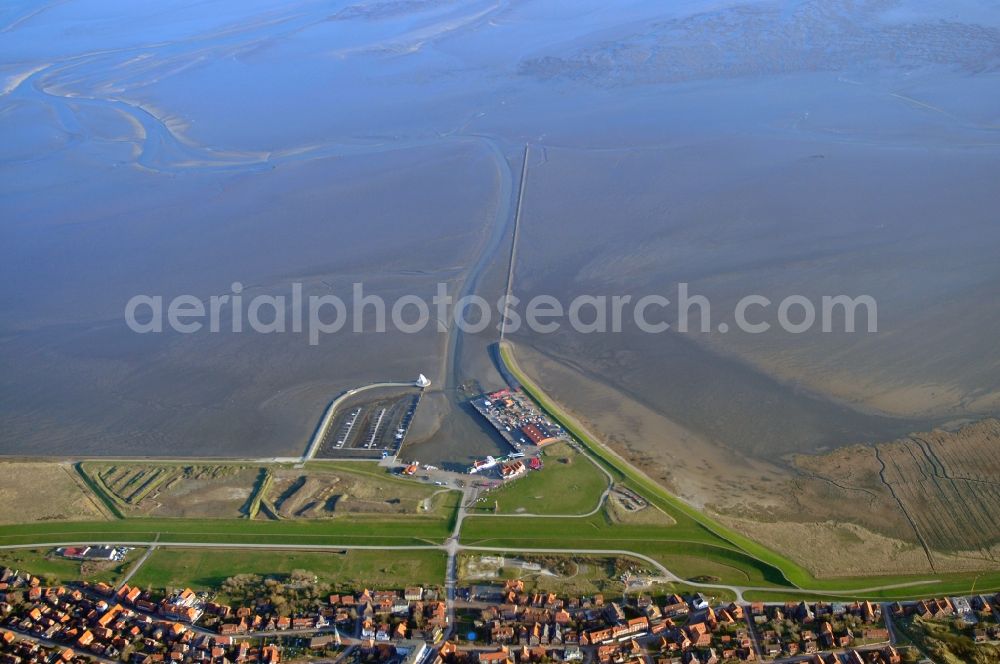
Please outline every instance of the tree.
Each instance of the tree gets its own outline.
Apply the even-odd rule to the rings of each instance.
[[[269,601],[275,613],[276,613],[280,616],[290,616],[290,610],[286,598],[279,593],[272,593],[270,596]]]

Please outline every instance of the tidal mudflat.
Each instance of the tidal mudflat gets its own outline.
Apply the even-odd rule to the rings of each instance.
[[[282,294],[299,281],[307,294],[347,294],[355,281],[385,298],[433,295],[436,285],[493,300],[505,290],[522,153],[531,144],[513,285],[515,296],[668,292],[684,281],[724,316],[744,294],[870,294],[878,300],[878,334],[666,334],[511,334],[535,376],[621,450],[658,464],[653,474],[698,504],[732,503],[731,476],[763,507],[799,476],[791,458],[988,417],[1000,411],[997,195],[1000,172],[1000,10],[982,1],[657,2],[357,1],[113,3],[81,1],[5,4],[0,18],[0,453],[54,455],[292,456],[301,454],[326,403],[341,390],[376,381],[432,378],[406,452],[424,462],[461,464],[499,448],[461,403],[466,390],[501,386],[486,352],[498,330],[334,335],[314,346],[297,334],[133,334],[122,321],[125,304],[133,294],[213,296],[240,282],[249,294]]]

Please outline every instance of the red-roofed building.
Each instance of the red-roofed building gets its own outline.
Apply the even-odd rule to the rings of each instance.
[[[521,431],[537,446],[542,446],[556,441],[559,439],[545,433],[536,425],[532,423],[529,423],[521,427]]]

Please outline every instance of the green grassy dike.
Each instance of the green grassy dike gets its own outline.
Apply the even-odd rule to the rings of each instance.
[[[640,545],[633,539],[633,549],[661,560],[669,567],[670,555],[656,555],[653,551],[673,548],[683,541],[703,546],[687,548],[710,559],[717,559],[720,549],[725,550],[726,564],[741,566],[751,579],[768,581],[773,585],[808,589],[817,593],[827,592],[839,595],[892,585],[915,584],[910,586],[866,591],[863,596],[874,599],[900,599],[924,597],[945,593],[989,592],[1000,589],[1000,572],[854,577],[816,578],[804,567],[757,542],[723,525],[671,494],[610,449],[593,439],[576,420],[548,398],[539,386],[519,368],[508,342],[502,342],[499,354],[507,369],[517,378],[525,392],[548,414],[576,438],[597,461],[628,486],[672,516],[677,522],[676,526],[664,527],[662,531],[682,529],[688,539],[672,536],[665,540],[648,540]],[[464,541],[488,534],[470,519],[462,534]],[[813,594],[782,593],[780,589],[756,593],[762,596],[802,599]],[[605,540],[607,548],[629,548],[626,542],[612,536]],[[572,546],[582,547],[581,538],[586,538],[586,529],[577,529],[571,538]],[[539,524],[555,537],[559,529],[555,523]],[[526,547],[543,545],[537,540],[521,540],[516,543]],[[507,524],[506,532],[524,532],[524,525],[512,531],[514,524]],[[770,584],[749,582],[732,584],[765,586]],[[745,557],[741,562],[734,550]],[[722,582],[732,583],[723,577]]]
[[[66,542],[150,542],[157,538],[160,543],[200,543],[282,545],[367,545],[390,546],[440,544],[449,536],[452,517],[356,515],[347,515],[318,522],[300,521],[258,521],[243,519],[162,519],[130,518],[112,521],[64,522],[46,522],[0,526],[0,545],[51,544]]]
[[[500,357],[533,400],[579,441],[579,451],[555,447],[544,471],[497,493],[501,514],[487,514],[493,506],[485,504],[466,516],[459,534],[463,545],[502,548],[516,552],[539,548],[563,551],[596,550],[631,552],[648,556],[686,580],[758,589],[745,593],[746,600],[835,599],[862,598],[887,601],[1000,590],[1000,571],[816,579],[799,564],[722,524],[673,495],[607,447],[594,439],[517,366],[510,346],[500,348]],[[229,559],[240,560],[239,569],[265,574],[335,554],[327,566],[311,564],[333,581],[356,582],[373,573],[368,583],[411,575],[425,580],[439,575],[441,551],[374,550],[279,553],[286,546],[377,547],[443,545],[453,530],[462,493],[453,490],[437,496],[432,509],[415,515],[346,513],[317,520],[278,520],[223,518],[158,518],[130,516],[79,463],[76,472],[115,518],[103,521],[48,521],[0,525],[0,546],[53,545],[67,543],[115,543],[140,545],[156,541],[162,545],[209,544],[199,549],[164,548],[148,561],[147,583],[180,583],[189,574],[207,587],[224,573],[211,567]],[[620,522],[605,506],[592,514],[562,518],[556,515],[587,514],[605,489],[606,479],[589,461],[606,470],[618,484],[629,487],[672,518],[674,523]],[[317,461],[307,466],[370,476],[373,482],[413,486],[412,481],[389,476],[371,464]],[[73,572],[63,561],[49,561],[50,552],[10,549],[3,552],[10,561],[37,565],[54,576]],[[520,518],[511,513],[524,509],[554,515]],[[400,566],[410,553],[423,563],[410,569]],[[263,548],[236,550],[225,547],[236,544],[252,544]]]
[[[774,580],[783,579],[787,585],[795,586],[814,581],[808,571],[790,560],[711,519],[701,512],[671,494],[611,450],[595,440],[570,416],[547,397],[544,393],[519,367],[513,357],[509,345],[505,342],[500,349],[500,355],[508,370],[521,382],[522,387],[537,404],[576,438],[598,462],[612,473],[618,480],[634,490],[675,519],[678,524],[668,527],[673,530],[684,529],[688,541],[735,549],[755,559],[760,564],[773,568],[771,576]]]

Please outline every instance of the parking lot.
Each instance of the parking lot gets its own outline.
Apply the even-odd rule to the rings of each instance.
[[[346,406],[336,417],[317,453],[317,458],[366,458],[377,459],[394,456],[404,442],[421,397],[418,393],[400,395]]]

